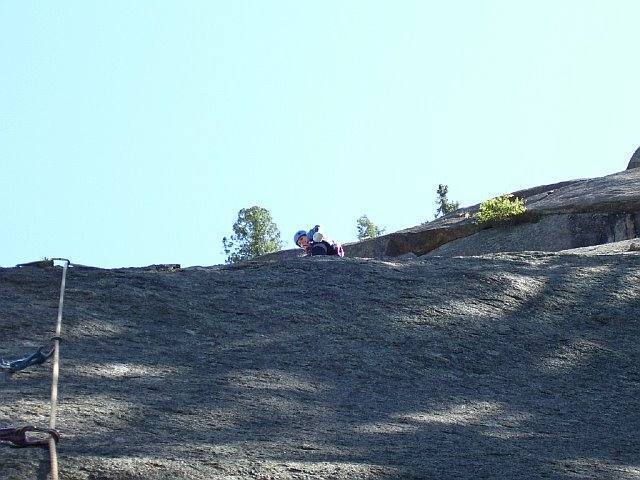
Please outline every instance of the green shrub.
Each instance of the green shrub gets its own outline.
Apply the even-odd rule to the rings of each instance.
[[[507,194],[488,200],[482,203],[476,217],[479,224],[486,224],[492,222],[499,222],[515,218],[523,214],[526,210],[523,199],[515,197],[511,194]]]

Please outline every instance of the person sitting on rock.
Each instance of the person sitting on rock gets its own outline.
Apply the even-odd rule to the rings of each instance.
[[[316,225],[310,231],[300,230],[294,236],[294,241],[298,247],[303,248],[307,254],[311,256],[322,255],[335,255],[341,257],[345,256],[342,246],[338,243],[330,239],[321,229],[320,225]]]

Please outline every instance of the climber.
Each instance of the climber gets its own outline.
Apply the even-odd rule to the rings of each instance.
[[[315,225],[310,231],[300,230],[294,236],[294,241],[298,247],[303,248],[307,254],[311,256],[322,255],[335,255],[341,257],[345,256],[342,246],[338,243],[330,239],[322,230],[320,225]]]

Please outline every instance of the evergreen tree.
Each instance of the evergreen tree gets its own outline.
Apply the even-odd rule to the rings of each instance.
[[[377,226],[369,219],[367,215],[362,215],[357,221],[357,236],[358,240],[362,240],[376,237],[383,234],[385,230]]]
[[[279,230],[277,226],[273,221],[271,214],[267,209],[256,206],[248,208],[244,208],[239,211],[237,220],[233,226],[233,234],[230,238],[224,237],[223,242],[224,251],[228,256],[225,262],[229,264],[251,259],[258,256],[277,251],[282,247]]]
[[[459,202],[450,202],[447,197],[448,193],[448,186],[443,184],[439,184],[437,191],[437,195],[436,204],[438,208],[435,214],[436,218],[442,216],[446,215],[453,212],[459,208]]]

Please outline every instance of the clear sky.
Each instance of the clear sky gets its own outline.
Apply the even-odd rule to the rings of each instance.
[[[623,170],[640,141],[640,65],[638,61],[640,4],[637,0],[469,1],[349,0],[315,2],[267,0],[199,1],[36,1],[0,0],[0,266],[63,255],[78,263],[107,267],[172,263],[209,265],[223,262],[222,237],[230,234],[239,209],[257,204],[270,210],[289,249],[294,231],[321,223],[332,237],[344,242],[356,239],[356,219],[364,213],[389,232],[433,219],[437,184],[449,184],[450,198],[467,206],[512,190],[581,177],[599,176]]]

